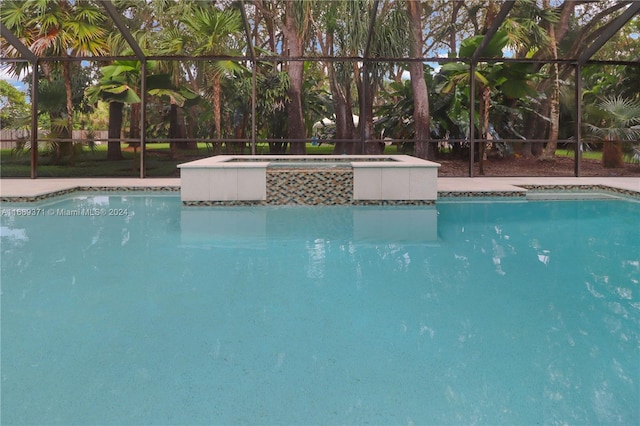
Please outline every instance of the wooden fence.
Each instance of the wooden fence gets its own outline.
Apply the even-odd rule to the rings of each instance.
[[[14,149],[19,141],[24,141],[29,142],[30,138],[30,133],[24,129],[14,130],[16,129],[7,129],[3,130],[0,130],[0,149]],[[87,134],[91,131],[85,130],[73,130],[72,137],[75,140],[85,142],[87,139]],[[108,131],[104,130],[99,131],[93,131],[93,139],[107,139],[108,135]],[[47,130],[39,130],[38,134],[39,138],[45,137],[50,132]],[[105,143],[98,140],[94,143],[98,144]]]

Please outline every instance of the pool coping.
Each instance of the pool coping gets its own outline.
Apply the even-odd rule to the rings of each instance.
[[[626,189],[613,187],[601,184],[588,184],[582,185],[570,184],[568,185],[521,185],[522,190],[506,191],[480,191],[476,190],[472,191],[438,191],[438,198],[461,197],[516,197],[534,199],[561,200],[564,199],[593,199],[593,193],[601,192],[640,198],[640,192]],[[557,194],[556,196],[550,195],[546,197],[538,196],[532,196],[532,193],[538,193]]]
[[[438,180],[438,199],[452,197],[526,197],[527,192],[540,191],[564,192],[595,191],[613,193],[633,197],[640,197],[640,178],[517,178],[440,178]],[[35,202],[76,192],[141,192],[145,191],[160,192],[180,192],[180,178],[156,178],[138,179],[120,178],[46,179],[6,179],[0,179],[0,203]]]

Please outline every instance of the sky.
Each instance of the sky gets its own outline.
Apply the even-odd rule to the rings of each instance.
[[[0,80],[4,80],[8,82],[13,86],[22,91],[25,92],[27,91],[27,86],[18,79],[17,79],[11,75],[4,69],[0,68]]]

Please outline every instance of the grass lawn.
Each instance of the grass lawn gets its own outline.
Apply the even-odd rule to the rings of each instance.
[[[123,149],[124,161],[106,161],[106,155],[107,145],[97,145],[93,151],[84,146],[83,151],[76,154],[75,165],[70,167],[67,159],[59,165],[52,164],[51,157],[44,151],[39,155],[38,172],[38,177],[139,177],[138,169],[140,160],[139,152],[135,153],[129,148]],[[147,144],[146,169],[148,177],[179,177],[179,171],[176,165],[212,155],[211,144],[199,143],[197,150],[179,151],[178,158],[171,159],[169,143]],[[30,156],[28,150],[17,156],[11,149],[0,150],[0,177],[30,177]],[[308,155],[331,155],[333,150],[333,145],[325,144],[318,146],[307,144],[306,151]],[[585,159],[601,160],[602,153],[598,151],[587,151],[582,154]],[[574,158],[574,150],[560,149],[556,151],[556,156]],[[268,154],[268,144],[258,144],[257,149],[258,154]],[[398,154],[397,146],[388,146],[385,151],[387,155]]]
[[[139,152],[135,153],[129,149],[123,149],[124,160],[118,161],[106,161],[107,145],[97,145],[93,151],[84,146],[83,151],[76,154],[74,166],[70,166],[67,158],[60,164],[52,164],[52,158],[45,152],[40,152],[37,169],[39,177],[139,177]],[[199,142],[197,150],[179,151],[178,158],[171,159],[169,143],[147,144],[147,154],[145,159],[147,176],[152,177],[179,177],[178,164],[213,155],[209,144]],[[30,153],[26,151],[18,155],[10,149],[2,149],[0,153],[0,177],[30,177]],[[333,145],[325,144],[318,146],[307,144],[307,155],[332,155]],[[258,154],[268,154],[268,146],[264,144],[258,144],[257,149]],[[397,154],[396,146],[389,146],[385,152],[387,154]]]
[[[134,152],[123,152],[124,160],[118,161],[106,161],[106,150],[85,151],[76,155],[75,166],[70,166],[67,160],[60,164],[52,164],[50,156],[44,155],[39,156],[37,169],[39,177],[84,177],[88,176],[111,177],[139,177],[139,153],[134,156]],[[30,177],[30,158],[28,154],[18,157],[12,155],[3,149],[0,153],[1,162],[0,177]],[[146,158],[147,174],[151,176],[178,176],[176,165],[184,161],[169,160],[168,155],[161,157],[149,155]]]
[[[601,160],[602,158],[602,151],[582,151],[582,159]],[[574,158],[575,154],[574,149],[560,149],[555,152],[555,156]]]

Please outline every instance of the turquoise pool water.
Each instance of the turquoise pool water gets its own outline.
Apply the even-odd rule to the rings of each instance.
[[[178,197],[119,194],[82,195],[27,206],[3,204],[1,222],[1,424],[182,424],[640,424],[640,203],[622,200],[544,202],[442,201],[435,207],[337,207],[183,208]],[[14,207],[42,208],[42,214],[26,217]]]

